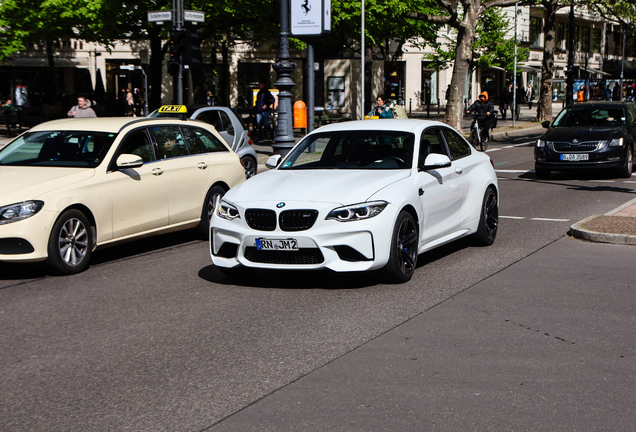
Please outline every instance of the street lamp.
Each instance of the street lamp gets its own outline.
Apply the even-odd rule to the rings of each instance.
[[[289,50],[289,0],[280,0],[281,19],[280,30],[280,47],[278,60],[274,65],[277,75],[277,80],[274,85],[279,89],[278,100],[278,117],[276,131],[276,137],[272,146],[274,153],[284,156],[288,153],[295,144],[295,140],[293,136],[293,120],[291,98],[292,96],[290,90],[295,85],[291,78],[291,75],[297,65],[290,61]]]
[[[512,117],[512,127],[515,128],[515,122],[517,110],[516,100],[517,88],[517,83],[516,79],[517,75],[517,32],[518,12],[518,8],[519,2],[515,2],[515,23],[514,34],[515,32],[514,39],[514,59],[513,82],[513,94]]]

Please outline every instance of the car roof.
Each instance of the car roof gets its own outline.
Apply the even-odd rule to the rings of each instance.
[[[588,101],[580,103],[574,103],[569,105],[564,108],[566,109],[580,108],[591,107],[621,107],[629,105],[635,103],[630,101],[605,101],[598,100],[594,101]]]
[[[140,118],[132,119],[129,117],[102,117],[100,118],[71,118],[49,121],[33,127],[30,131],[68,130],[82,131],[83,130],[89,131],[118,133],[124,128],[132,124],[144,125],[163,124],[170,123],[174,124],[185,123],[195,124],[198,126],[208,125],[206,123],[194,120],[183,120],[174,117]]]
[[[403,131],[407,131],[411,132],[417,129],[423,129],[432,126],[444,126],[448,127],[448,125],[438,121],[411,119],[378,119],[376,120],[364,120],[350,121],[338,123],[333,123],[316,129],[312,133],[322,132],[339,131],[372,130]]]

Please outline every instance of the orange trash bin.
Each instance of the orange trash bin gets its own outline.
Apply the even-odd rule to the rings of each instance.
[[[294,107],[294,128],[307,128],[307,110],[306,105],[303,101],[299,101],[295,102]]]

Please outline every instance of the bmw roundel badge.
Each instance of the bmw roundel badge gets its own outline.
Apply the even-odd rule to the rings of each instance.
[[[279,208],[283,208],[285,205],[285,203],[283,202],[281,202],[277,204],[276,207]]]

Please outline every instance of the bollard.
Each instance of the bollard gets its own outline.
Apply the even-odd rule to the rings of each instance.
[[[307,129],[307,111],[306,104],[302,101],[299,100],[294,103],[293,111],[294,115],[294,128],[300,128]]]

